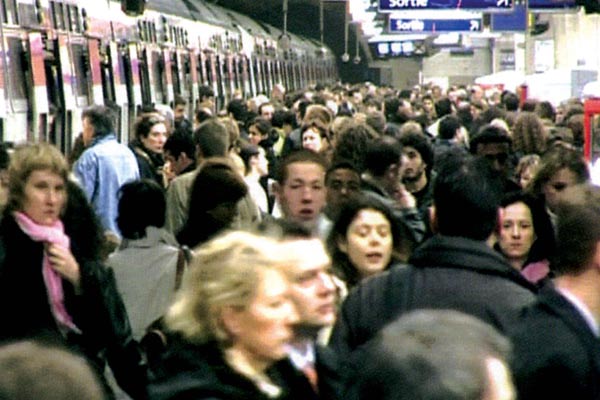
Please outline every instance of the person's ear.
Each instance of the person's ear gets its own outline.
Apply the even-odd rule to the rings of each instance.
[[[439,231],[437,216],[436,209],[434,205],[433,205],[428,208],[429,213],[429,219],[430,229],[432,233],[437,234]]]
[[[282,192],[283,188],[281,184],[280,183],[275,181],[275,182],[272,183],[273,194],[274,192],[277,201],[280,202],[281,202]]]
[[[338,235],[336,239],[336,243],[338,248],[342,253],[347,254],[348,250],[348,244],[346,238],[342,237],[343,236]]]
[[[241,325],[240,320],[241,311],[239,307],[227,306],[222,309],[221,316],[221,320],[224,327],[227,332],[234,337],[238,337],[243,334]]]

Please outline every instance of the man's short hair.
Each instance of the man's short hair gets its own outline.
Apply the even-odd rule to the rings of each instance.
[[[508,144],[510,150],[512,142],[511,138],[505,130],[497,126],[490,124],[486,124],[480,128],[476,135],[470,140],[470,150],[472,154],[477,154],[479,144],[504,143]]]
[[[520,100],[518,96],[514,93],[512,92],[507,92],[502,98],[502,102],[504,106],[507,111],[518,111],[519,106],[520,104]]]
[[[600,237],[600,188],[587,184],[581,184],[565,189],[562,199],[557,208],[556,241],[556,254],[552,269],[557,275],[576,275],[585,270],[594,256]]]
[[[451,400],[482,399],[490,382],[486,363],[492,357],[506,363],[511,351],[510,342],[490,325],[472,316],[453,310],[419,310],[405,315],[386,327],[371,341],[353,355],[351,372],[357,375],[350,386],[351,398],[366,398],[374,400],[397,400],[438,399]]]
[[[438,127],[438,136],[440,139],[444,139],[448,140],[453,139],[456,135],[457,130],[461,127],[461,123],[458,117],[451,115],[445,115],[440,121]]]
[[[107,398],[105,392],[99,382],[98,378],[86,360],[66,350],[31,341],[23,341],[5,345],[0,348],[0,399],[32,399],[65,400],[76,399],[99,400]]]
[[[288,168],[291,164],[298,163],[311,163],[316,164],[322,167],[323,171],[327,171],[328,166],[327,161],[321,154],[305,149],[300,149],[291,153],[287,156],[278,164],[277,169],[276,180],[281,185],[285,184],[289,173]]]
[[[392,164],[398,164],[401,160],[402,153],[401,150],[401,146],[397,139],[389,136],[385,136],[368,143],[367,146],[364,163],[365,170],[369,171],[374,177],[381,177]]]
[[[113,116],[112,111],[108,107],[100,106],[93,106],[86,109],[82,112],[82,119],[88,119],[88,121],[94,130],[94,137],[97,138],[105,136],[109,134],[114,133]]]
[[[194,141],[204,158],[215,157],[221,157],[226,156],[229,146],[229,136],[227,130],[224,125],[215,118],[212,118],[199,125],[194,134]]]
[[[189,159],[194,160],[196,159],[196,152],[194,140],[192,138],[189,134],[176,131],[171,135],[169,136],[164,145],[163,151],[168,152],[177,159],[180,155],[182,153],[186,154]]]
[[[498,209],[502,195],[500,177],[492,169],[489,162],[485,159],[455,150],[450,150],[440,162],[436,168],[438,173],[434,183],[433,195],[438,229],[442,235],[466,237],[474,240],[485,240],[490,236],[496,225]]]
[[[215,96],[214,91],[210,86],[206,85],[201,85],[198,90],[199,92],[199,97],[202,101],[204,97],[213,97]]]
[[[186,106],[187,104],[187,100],[183,97],[179,95],[176,95],[174,99],[174,108],[178,106],[178,105],[182,105]]]

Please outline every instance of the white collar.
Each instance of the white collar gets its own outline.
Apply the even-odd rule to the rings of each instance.
[[[576,296],[568,290],[560,287],[556,289],[577,309],[590,328],[593,333],[596,337],[600,337],[600,330],[597,322],[589,308],[589,307]]]
[[[290,343],[288,350],[289,357],[292,363],[297,369],[301,370],[308,365],[314,366],[316,358],[315,353],[315,347],[313,341],[303,341],[299,342]]]

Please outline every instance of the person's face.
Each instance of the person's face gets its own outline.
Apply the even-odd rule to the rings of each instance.
[[[544,195],[546,207],[553,211],[556,207],[560,200],[561,196],[565,189],[578,183],[574,172],[567,168],[562,168],[555,173],[546,183],[542,185],[542,191]]]
[[[8,187],[9,177],[8,170],[6,169],[1,169],[0,172],[0,209],[3,209],[6,205],[8,201]]]
[[[323,141],[321,136],[319,132],[311,128],[310,128],[303,132],[302,137],[302,147],[311,151],[318,152],[322,150],[323,146]]]
[[[268,175],[268,170],[269,162],[266,156],[264,148],[260,147],[258,149],[259,153],[257,155],[250,157],[250,164],[255,171],[262,177]]]
[[[434,109],[434,105],[433,100],[428,98],[428,99],[423,100],[423,108],[428,114],[433,113]]]
[[[174,119],[176,120],[180,120],[185,118],[186,106],[182,104],[179,104],[175,107],[174,112]]]
[[[34,170],[27,179],[24,189],[24,197],[21,211],[39,225],[51,225],[58,220],[66,202],[67,196],[65,183],[63,178],[49,169],[43,169],[39,170]]]
[[[165,163],[169,163],[172,172],[176,175],[180,175],[185,168],[191,163],[191,161],[184,152],[180,153],[179,157],[176,158],[169,150],[164,152]]]
[[[329,208],[337,209],[341,204],[343,202],[353,195],[357,194],[360,190],[360,178],[357,172],[350,169],[338,169],[330,173],[327,183],[327,203]]]
[[[303,225],[310,229],[315,228],[319,216],[325,205],[325,199],[326,195],[324,181],[325,171],[321,165],[311,162],[295,162],[287,166],[287,179],[277,190],[283,213],[287,219],[294,221]]]
[[[345,238],[342,238],[338,244],[339,248],[342,252],[346,253],[351,263],[357,270],[361,277],[366,277],[381,272],[387,267],[391,260],[393,248],[393,241],[390,222],[381,212],[371,209],[364,209],[359,212],[350,225],[347,231]]]
[[[298,314],[289,296],[289,285],[282,272],[270,269],[263,271],[255,296],[247,307],[241,308],[232,307],[225,311],[224,316],[225,323],[233,338],[233,347],[245,355],[247,359],[254,361],[259,364],[268,365],[287,356],[287,345],[293,338],[293,325],[298,322]]]
[[[322,242],[318,239],[296,240],[290,243],[294,250],[301,254],[300,261],[290,268],[288,276],[291,283],[291,297],[294,302],[300,318],[299,324],[305,327],[314,327],[319,328],[334,325],[336,314],[336,290],[330,270],[331,264]]]
[[[477,147],[477,155],[486,158],[490,162],[492,167],[495,171],[502,172],[506,172],[507,168],[507,164],[509,153],[509,145],[506,143],[486,143],[484,144],[479,144]]]
[[[519,178],[519,183],[520,187],[524,189],[528,186],[531,181],[533,177],[533,168],[531,167],[526,167],[522,172]]]
[[[402,151],[404,156],[403,159],[403,179],[406,179],[410,181],[419,179],[425,172],[427,166],[424,162],[419,152],[413,147],[405,146]]]
[[[248,134],[249,140],[251,144],[258,145],[264,138],[262,134],[256,126],[257,125],[251,125],[248,130]]]
[[[272,118],[274,113],[274,107],[270,105],[269,105],[261,108],[261,116],[269,120],[269,121],[273,119]]]
[[[90,122],[88,117],[82,119],[82,136],[83,142],[85,146],[89,146],[91,143],[93,139],[94,133],[94,129]]]
[[[140,137],[140,140],[145,148],[153,152],[158,153],[163,153],[163,148],[167,138],[167,128],[165,124],[161,122],[156,124],[151,127],[150,131],[146,137]]]
[[[528,255],[535,238],[535,234],[531,212],[528,206],[522,202],[511,204],[504,208],[501,227],[499,244],[503,254],[509,259],[525,259]]]

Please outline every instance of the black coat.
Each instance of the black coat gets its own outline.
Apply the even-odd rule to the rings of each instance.
[[[600,342],[579,312],[568,300],[550,286],[541,290],[537,303],[527,308],[511,336],[514,348],[514,359],[512,367],[519,398],[523,400],[542,399],[546,400],[559,399],[595,400],[600,399]]]
[[[221,351],[216,343],[210,343],[203,345],[195,345],[179,341],[166,353],[149,387],[150,400],[159,400],[174,399],[181,400],[266,400],[271,399],[265,394],[249,379],[233,370],[225,361]],[[289,360],[285,359],[274,364],[267,372],[272,381],[284,390],[278,400],[309,400],[317,398],[313,391],[306,377],[294,368]]]
[[[399,265],[382,274],[367,280],[350,293],[344,302],[330,340],[331,347],[341,355],[346,355],[370,339],[382,328],[405,312],[416,309],[454,309],[477,317],[504,332],[513,325],[521,309],[535,301],[535,287],[527,281],[498,254],[483,242],[457,237],[437,236],[428,240],[413,253],[409,266]]]
[[[12,216],[6,213],[0,224],[0,313],[2,317],[2,327],[0,331],[0,342],[28,339],[42,340],[66,347],[85,356],[99,373],[103,374],[106,358],[120,386],[135,399],[146,398],[146,371],[137,345],[132,337],[128,317],[116,286],[112,272],[97,262],[90,260],[77,260],[80,266],[81,280],[81,294],[76,294],[71,284],[67,280],[62,281],[66,308],[82,334],[71,333],[65,337],[61,334],[51,313],[47,292],[42,275],[43,243],[33,241],[20,229]]]

